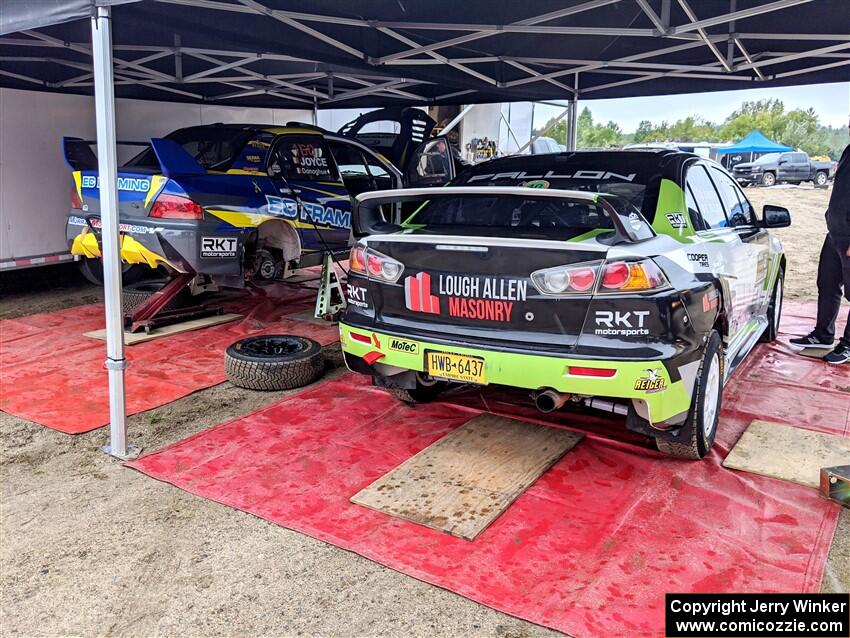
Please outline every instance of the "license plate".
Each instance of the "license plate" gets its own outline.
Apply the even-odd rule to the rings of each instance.
[[[429,375],[446,379],[482,385],[486,384],[484,358],[456,354],[437,352],[426,352],[426,367]]]

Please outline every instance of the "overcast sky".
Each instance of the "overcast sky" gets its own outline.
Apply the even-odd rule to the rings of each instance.
[[[850,83],[831,83],[782,88],[769,88],[651,97],[644,97],[580,101],[580,109],[585,105],[589,107],[596,122],[616,121],[625,132],[633,132],[644,118],[658,124],[664,119],[671,123],[690,115],[699,116],[708,121],[721,122],[744,101],[752,101],[769,98],[777,98],[783,101],[787,110],[813,107],[824,125],[847,126],[850,118]],[[535,127],[541,127],[550,118],[560,113],[560,108],[538,104],[535,108]]]

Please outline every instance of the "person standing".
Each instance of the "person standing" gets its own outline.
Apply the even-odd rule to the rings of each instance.
[[[818,308],[815,328],[810,334],[789,340],[791,345],[806,348],[832,349],[823,357],[824,361],[833,364],[847,364],[850,360],[850,313],[843,333],[834,349],[835,324],[840,308],[843,287],[843,296],[850,301],[850,144],[844,149],[838,164],[826,214],[828,232],[820,254],[817,279],[818,293]]]

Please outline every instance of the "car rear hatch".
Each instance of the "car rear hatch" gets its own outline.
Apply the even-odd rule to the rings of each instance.
[[[396,283],[369,281],[378,324],[408,328],[422,333],[437,334],[446,337],[469,337],[482,342],[532,343],[561,348],[574,346],[581,331],[591,298],[589,294],[560,298],[543,295],[535,286],[531,276],[534,272],[572,264],[591,273],[601,265],[606,249],[598,249],[543,246],[551,242],[531,242],[509,246],[482,238],[435,236],[420,240],[415,236],[374,237],[368,241],[369,248],[404,265],[401,277]]]
[[[352,219],[355,237],[367,233],[370,224],[388,232],[392,227],[374,219],[369,201],[380,206],[388,201],[403,202],[410,192],[426,193],[431,198],[447,198],[454,207],[462,193],[486,194],[487,210],[498,219],[500,207],[506,207],[510,225],[472,228],[456,226],[453,233],[437,233],[435,228],[417,227],[415,214],[406,231],[384,234],[367,234],[363,243],[367,248],[360,261],[364,261],[376,327],[401,328],[410,333],[483,343],[548,348],[561,352],[576,346],[610,245],[654,236],[649,225],[633,216],[627,231],[619,218],[635,212],[616,211],[606,202],[606,212],[617,220],[593,229],[518,227],[520,217],[530,210],[552,213],[551,206],[588,205],[569,214],[589,216],[600,222],[602,207],[596,194],[540,190],[523,188],[467,187],[435,189],[411,189],[386,196],[373,194],[361,197]],[[394,262],[388,266],[391,277],[375,276],[384,261]],[[537,225],[550,219],[537,216]],[[540,200],[542,207],[528,206]],[[516,197],[506,204],[505,196]],[[352,270],[357,271],[356,255]]]

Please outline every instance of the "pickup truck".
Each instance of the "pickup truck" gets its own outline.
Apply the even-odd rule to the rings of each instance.
[[[741,163],[734,166],[733,175],[739,184],[745,185],[756,184],[770,187],[779,182],[794,183],[801,183],[809,180],[818,186],[823,186],[832,178],[834,171],[834,166],[832,162],[824,161],[812,161],[805,152],[795,151],[794,152],[772,153],[764,155],[753,162]]]

